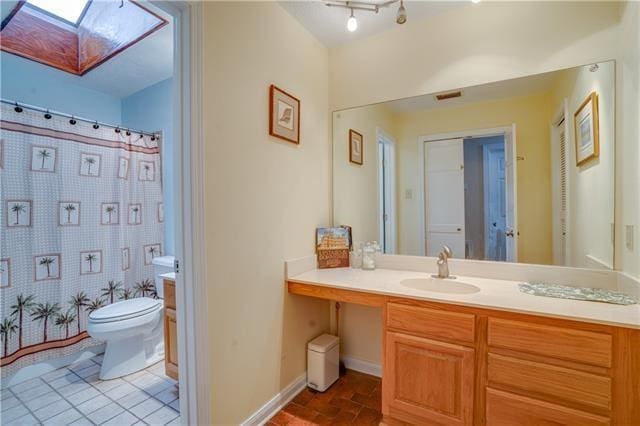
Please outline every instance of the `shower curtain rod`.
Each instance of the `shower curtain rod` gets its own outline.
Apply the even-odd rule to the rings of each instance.
[[[3,103],[36,111],[42,112],[46,114],[54,115],[69,118],[77,121],[81,121],[101,126],[110,127],[116,130],[123,130],[132,133],[143,135],[151,136],[153,140],[160,139],[160,133],[148,132],[111,124],[96,120],[94,120],[65,113],[36,106],[2,98],[0,100]]]

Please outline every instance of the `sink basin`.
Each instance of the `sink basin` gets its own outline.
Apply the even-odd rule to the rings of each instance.
[[[476,293],[480,291],[479,287],[454,279],[426,278],[416,278],[412,279],[405,279],[400,282],[401,285],[412,289],[426,291],[441,293],[458,294],[467,294]]]

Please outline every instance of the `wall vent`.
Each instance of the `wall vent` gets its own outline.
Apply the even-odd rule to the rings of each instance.
[[[441,101],[460,97],[462,96],[462,92],[460,91],[455,91],[451,92],[443,93],[435,95],[435,97],[437,101]]]

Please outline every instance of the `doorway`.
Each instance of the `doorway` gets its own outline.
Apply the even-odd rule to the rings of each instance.
[[[389,134],[378,128],[377,130],[378,150],[378,176],[379,188],[378,192],[379,206],[378,218],[380,240],[381,248],[385,254],[391,254],[395,253],[396,241],[396,232],[395,225],[396,221],[395,214],[395,140]]]
[[[502,261],[517,261],[516,188],[515,126],[502,128],[426,136],[420,138],[424,159],[424,246],[426,256],[437,256],[445,244],[451,248],[455,257],[468,259]]]

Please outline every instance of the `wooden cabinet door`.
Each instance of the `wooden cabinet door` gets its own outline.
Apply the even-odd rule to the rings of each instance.
[[[385,401],[389,408],[391,417],[414,423],[453,425],[471,425],[473,420],[474,362],[474,349],[466,347],[393,332],[387,332],[383,387]]]
[[[166,375],[178,381],[178,349],[177,332],[176,311],[173,309],[165,309],[164,328],[165,350],[165,369]]]

